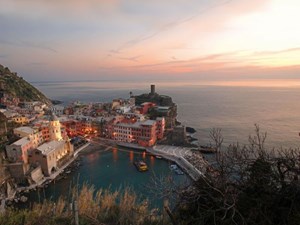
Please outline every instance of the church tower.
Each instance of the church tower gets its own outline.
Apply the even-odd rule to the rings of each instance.
[[[55,140],[57,141],[62,140],[61,127],[60,123],[58,119],[54,113],[53,112],[50,118],[49,127],[50,140],[53,141],[51,140]]]

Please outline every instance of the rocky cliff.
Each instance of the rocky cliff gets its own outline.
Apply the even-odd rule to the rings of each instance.
[[[0,66],[0,92],[3,93],[10,95],[12,97],[16,97],[23,101],[40,101],[45,103],[49,105],[51,104],[51,101],[42,93],[26,81],[21,77],[16,74],[18,73],[11,72],[8,68],[1,65]]]

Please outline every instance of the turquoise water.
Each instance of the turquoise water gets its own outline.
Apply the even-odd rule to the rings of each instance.
[[[85,183],[94,186],[96,190],[101,188],[115,190],[122,189],[125,187],[130,187],[136,192],[141,199],[150,199],[152,206],[161,207],[163,200],[158,192],[154,187],[154,181],[162,177],[167,178],[170,183],[168,183],[169,187],[176,185],[183,187],[189,184],[189,178],[185,175],[176,175],[169,167],[170,163],[162,159],[158,159],[141,152],[130,150],[122,150],[115,148],[111,150],[103,152],[99,151],[86,154],[81,156],[81,166],[75,171],[68,175],[66,179],[62,179],[55,183],[51,183],[48,187],[39,191],[40,193],[32,192],[30,197],[34,201],[41,201],[45,197],[48,199],[57,199],[62,193],[64,197],[70,197],[72,187],[77,184],[81,185]],[[147,172],[139,172],[133,164],[134,161],[140,159],[144,160],[147,164],[149,169]]]

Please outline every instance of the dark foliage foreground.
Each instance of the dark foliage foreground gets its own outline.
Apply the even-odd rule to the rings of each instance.
[[[235,145],[230,146],[224,153],[218,153],[216,159],[216,164],[213,172],[209,172],[190,189],[182,194],[182,200],[176,212],[177,220],[179,224],[215,225],[213,224],[231,225],[235,224],[240,225],[300,225],[300,185],[299,181],[300,167],[300,154],[298,149],[292,149],[275,151],[274,149],[267,149],[264,144],[266,137],[266,133],[260,133],[258,125],[256,128],[255,136],[249,136],[249,145],[245,146]]]

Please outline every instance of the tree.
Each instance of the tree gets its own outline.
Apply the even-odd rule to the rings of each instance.
[[[265,143],[267,136],[267,132],[261,132],[259,126],[255,125],[255,134],[249,137],[249,145],[241,145],[237,144],[231,145],[225,150],[220,152],[213,171],[209,171],[201,178],[187,191],[182,192],[180,202],[176,212],[177,219],[183,224],[191,225],[196,224],[200,225],[209,224],[218,225],[216,224],[229,225],[235,224],[242,225],[294,225],[299,224],[300,214],[300,184],[299,180],[300,170],[300,154],[298,149],[281,149],[275,150],[266,148]],[[220,131],[213,130],[211,137],[218,141],[216,145],[223,141]]]

